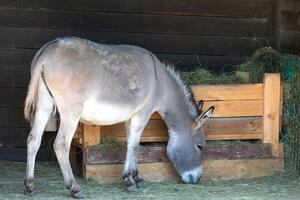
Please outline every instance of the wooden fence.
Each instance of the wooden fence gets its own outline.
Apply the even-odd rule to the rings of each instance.
[[[272,151],[274,156],[279,156],[279,136],[281,103],[280,74],[265,74],[264,81],[262,84],[223,85],[196,85],[191,87],[196,101],[204,99],[204,109],[214,105],[215,109],[213,116],[204,126],[208,140],[243,140],[256,139],[266,143],[272,144]],[[109,126],[100,126],[86,125],[80,123],[74,140],[74,144],[83,148],[100,143],[100,138],[108,138],[122,141],[126,141],[126,135],[124,125],[120,124]],[[168,140],[167,130],[166,126],[157,113],[154,113],[144,131],[141,140],[143,142],[162,142]]]

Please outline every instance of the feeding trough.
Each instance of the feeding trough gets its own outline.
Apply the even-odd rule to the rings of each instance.
[[[204,109],[215,106],[214,116],[204,125],[206,136],[208,141],[232,141],[230,142],[208,142],[203,151],[204,167],[204,179],[230,179],[251,178],[270,175],[277,171],[282,170],[284,166],[283,153],[283,148],[279,140],[281,108],[281,95],[280,74],[265,74],[263,83],[255,84],[209,85],[194,85],[191,87],[196,101],[204,100]],[[102,147],[98,145],[102,139],[126,142],[126,136],[124,124],[119,124],[108,126],[100,126],[88,125],[80,123],[78,127],[72,143],[71,160],[73,170],[80,174],[85,178],[91,178],[101,182],[114,182],[121,181],[121,176],[126,153],[126,147],[121,145],[115,145]],[[138,157],[139,169],[141,176],[146,180],[155,181],[174,180],[178,179],[175,170],[168,160],[164,144],[168,139],[167,128],[163,121],[157,113],[154,113],[144,131],[141,140],[141,145]],[[231,142],[234,141],[245,141],[249,142]]]

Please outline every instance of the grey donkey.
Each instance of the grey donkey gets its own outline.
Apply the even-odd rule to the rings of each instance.
[[[32,128],[28,137],[27,164],[25,182],[25,193],[34,195],[34,168],[36,154],[40,146],[42,135],[47,123],[53,119],[53,113],[59,113],[60,119],[60,124],[54,145],[54,149],[61,169],[66,187],[70,190],[72,197],[77,198],[83,198],[84,196],[79,185],[75,181],[69,161],[69,152],[72,139],[79,121],[90,124],[101,125],[108,125],[125,122],[127,133],[127,153],[123,173],[123,179],[128,190],[133,191],[139,188],[142,178],[138,175],[137,162],[137,152],[142,132],[153,112],[158,111],[168,128],[169,136],[167,148],[167,155],[184,183],[197,183],[202,175],[201,149],[205,144],[205,135],[202,125],[213,113],[213,106],[204,112],[200,112],[189,90],[174,70],[159,61],[155,55],[141,47],[126,45],[108,45],[95,43],[81,38],[68,37],[56,39],[44,45],[36,54],[31,65],[31,78],[25,103],[25,118],[32,121]]]

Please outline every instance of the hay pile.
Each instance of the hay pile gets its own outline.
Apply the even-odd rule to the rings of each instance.
[[[217,75],[211,73],[203,68],[198,68],[197,70],[190,72],[182,72],[182,78],[189,84],[221,84],[244,83],[258,83],[263,82],[263,73],[281,73],[281,75],[284,87],[284,96],[283,115],[281,137],[281,141],[284,142],[286,161],[286,166],[295,170],[300,174],[300,56],[289,54],[282,54],[269,47],[258,49],[258,50],[242,64],[234,67],[234,71]]]

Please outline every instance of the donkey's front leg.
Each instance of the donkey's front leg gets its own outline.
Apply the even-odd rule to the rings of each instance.
[[[140,187],[140,183],[144,180],[143,179],[139,177],[137,167],[137,154],[140,140],[142,132],[148,121],[151,115],[152,114],[135,114],[129,121],[125,122],[127,134],[127,152],[126,159],[123,172],[123,179],[128,191],[135,191]]]

